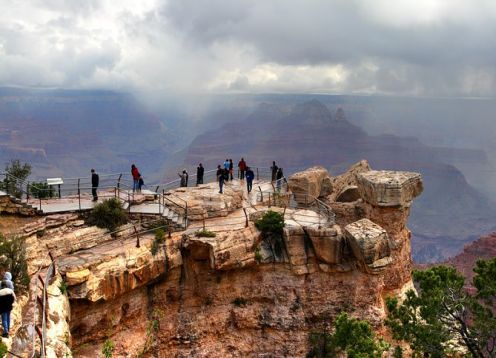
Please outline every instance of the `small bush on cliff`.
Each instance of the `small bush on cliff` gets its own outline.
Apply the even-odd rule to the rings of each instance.
[[[164,230],[160,228],[160,229],[155,230],[155,236],[151,246],[150,250],[153,256],[155,256],[158,252],[160,245],[164,243],[165,241],[165,234]]]
[[[118,227],[127,223],[127,213],[123,208],[121,203],[118,199],[112,198],[113,199],[106,200],[101,203],[95,205],[90,214],[87,220],[87,224],[96,226],[101,228],[105,228],[112,232],[115,231]]]
[[[12,195],[18,198],[21,198],[23,193],[22,188],[24,182],[31,173],[31,165],[27,163],[22,163],[17,159],[12,160],[6,165],[5,170],[6,176],[2,182],[0,182],[0,190],[3,190]]]
[[[3,341],[0,341],[0,358],[7,357],[8,351],[8,349],[6,345]]]
[[[113,341],[111,339],[107,339],[104,343],[102,349],[102,354],[103,354],[105,358],[111,358],[115,349],[115,345]]]
[[[211,238],[216,237],[216,233],[205,229],[198,231],[195,234],[196,237],[204,237]]]
[[[0,267],[5,271],[9,271],[12,275],[12,279],[15,285],[16,291],[23,291],[27,289],[29,284],[29,277],[27,269],[26,252],[25,244],[24,240],[18,237],[13,237],[9,238],[5,237],[0,233]]]
[[[369,323],[365,321],[351,318],[345,313],[341,313],[337,318],[335,324],[335,331],[333,334],[325,333],[314,333],[310,335],[310,340],[311,350],[306,356],[310,358],[326,358],[335,357],[342,353],[346,353],[348,358],[380,358],[384,352],[389,348],[388,344],[381,340],[377,340]]]
[[[261,231],[264,242],[269,245],[274,255],[280,257],[282,254],[284,247],[283,233],[284,223],[284,219],[283,215],[277,212],[269,210],[259,219],[255,223],[256,228]]]
[[[34,182],[29,185],[29,193],[35,198],[41,198],[41,199],[54,197],[55,193],[53,186],[49,186],[46,182]]]
[[[415,356],[444,357],[452,353],[454,342],[466,349],[472,357],[496,357],[496,317],[494,313],[494,304],[496,300],[496,258],[488,261],[478,261],[474,270],[476,274],[473,281],[477,293],[471,295],[465,289],[465,278],[452,267],[440,266],[434,267],[424,271],[414,271],[414,278],[419,286],[418,294],[412,290],[408,291],[402,304],[395,298],[387,299],[387,306],[389,314],[386,324],[390,327],[394,339],[408,341]]]

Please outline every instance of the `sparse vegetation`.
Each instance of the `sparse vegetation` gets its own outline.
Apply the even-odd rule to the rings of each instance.
[[[269,210],[259,219],[255,223],[256,228],[261,231],[264,242],[269,245],[275,257],[279,257],[282,255],[284,248],[283,231],[284,225],[284,219],[283,215],[277,212]]]
[[[8,352],[8,350],[6,344],[2,341],[0,341],[0,358],[3,358],[7,356]]]
[[[248,302],[245,298],[240,297],[236,297],[232,302],[232,304],[238,307],[242,307],[246,306]]]
[[[0,232],[0,265],[5,271],[9,271],[12,275],[12,279],[15,285],[16,291],[25,291],[29,285],[29,276],[27,271],[26,252],[24,240],[16,236],[10,238],[4,237]]]
[[[5,191],[9,194],[21,199],[23,193],[21,189],[23,183],[31,173],[31,165],[27,163],[21,163],[19,159],[12,160],[6,165],[5,170],[6,176],[2,182],[0,182],[0,189]]]
[[[115,345],[113,341],[111,339],[107,339],[104,343],[102,349],[102,354],[103,354],[105,358],[111,358],[115,349]]]
[[[257,263],[261,263],[263,258],[262,256],[260,247],[258,247],[255,249],[254,256],[255,254],[255,259]]]
[[[206,230],[201,230],[196,232],[195,235],[197,237],[205,237],[212,238],[216,236],[216,233],[213,232],[205,229]]]
[[[59,290],[60,290],[62,294],[66,294],[67,290],[68,287],[66,282],[62,280],[59,286]]]
[[[155,256],[158,252],[160,245],[164,243],[165,241],[165,234],[164,230],[160,228],[155,231],[155,237],[152,243],[150,250],[153,256]]]
[[[376,339],[375,335],[369,323],[365,321],[351,318],[345,313],[341,313],[337,318],[335,322],[335,329],[333,334],[322,332],[314,333],[310,334],[310,341],[311,349],[307,356],[309,358],[325,358],[336,357],[340,354],[345,353],[348,358],[380,358],[389,347],[387,343],[380,339]]]
[[[414,357],[444,357],[454,353],[455,344],[462,348],[472,357],[496,357],[496,319],[494,311],[494,302],[496,302],[496,259],[486,261],[478,261],[474,270],[476,274],[473,281],[476,290],[476,294],[471,294],[466,291],[464,277],[452,267],[442,266],[433,267],[424,271],[414,271],[413,277],[419,286],[418,293],[412,290],[407,292],[405,300],[400,304],[396,298],[387,299],[388,317],[386,323],[391,330],[394,339],[406,341],[411,347]]]
[[[101,228],[105,228],[112,232],[116,230],[118,227],[127,223],[127,213],[123,208],[121,203],[118,199],[112,198],[113,199],[106,200],[101,203],[95,205],[87,219],[87,224],[96,226]]]
[[[43,182],[34,182],[29,185],[29,192],[33,197],[38,198],[44,199],[45,198],[51,198],[55,196],[55,192],[52,186],[49,186],[47,183]]]

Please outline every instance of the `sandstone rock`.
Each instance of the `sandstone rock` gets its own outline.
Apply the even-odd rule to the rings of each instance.
[[[346,226],[345,231],[346,238],[357,260],[366,266],[370,271],[374,271],[387,265],[391,262],[390,255],[389,239],[386,231],[378,225],[367,219],[363,219]]]
[[[66,282],[68,286],[71,286],[79,284],[83,282],[87,281],[90,275],[90,271],[86,268],[81,270],[76,271],[66,272],[65,279]]]
[[[296,173],[290,176],[288,180],[289,187],[291,191],[295,196],[296,201],[301,204],[308,204],[313,202],[318,197],[329,195],[332,190],[332,184],[327,170],[322,167],[313,167],[304,171]]]
[[[344,173],[338,176],[332,178],[333,192],[329,197],[329,201],[337,201],[336,198],[346,187],[353,186],[357,186],[357,174],[370,171],[371,169],[368,162],[365,160],[361,160],[361,161],[353,165]]]
[[[169,191],[169,198],[183,206],[188,203],[188,218],[192,221],[216,217],[222,217],[226,216],[231,212],[242,207],[243,201],[243,190],[239,183],[227,185],[225,185],[223,194],[218,193],[218,183],[209,183],[193,187],[181,188]]]
[[[305,230],[311,241],[318,260],[328,264],[337,264],[341,263],[343,258],[344,240],[341,229],[337,224],[328,228],[327,227],[321,228],[310,227]]]
[[[336,197],[335,201],[338,202],[352,202],[356,201],[360,199],[360,193],[357,186],[353,185],[349,185],[345,187],[336,195]]]
[[[298,266],[304,266],[307,262],[307,258],[305,244],[305,233],[303,229],[299,224],[294,221],[290,220],[286,220],[285,224],[286,224],[283,230],[283,237],[288,256],[289,262],[293,266],[298,270]],[[303,273],[306,273],[307,269],[303,269]],[[301,273],[301,267],[298,272]]]
[[[358,189],[362,198],[367,202],[376,206],[410,206],[412,200],[422,192],[423,186],[420,173],[393,171],[369,171],[357,175]]]

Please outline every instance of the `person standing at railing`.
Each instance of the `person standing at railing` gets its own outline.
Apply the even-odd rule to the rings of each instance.
[[[230,167],[229,159],[226,159],[224,163],[223,164],[223,165],[225,172],[229,173],[229,165]],[[225,176],[225,181],[228,181],[229,179],[228,175],[226,178]]]
[[[203,168],[202,163],[199,163],[199,166],[197,168],[197,179],[196,184],[197,186],[201,184],[203,184],[204,170],[204,166]]]
[[[274,160],[273,163],[271,167],[270,166],[271,172],[271,180],[273,183],[276,179],[278,170],[279,169]]]
[[[0,294],[0,312],[2,319],[3,332],[2,337],[7,338],[9,337],[10,323],[10,315],[13,308],[13,303],[15,302],[16,298],[14,291],[10,289],[5,281],[2,281],[1,285]]]
[[[252,184],[255,176],[253,170],[249,167],[247,167],[246,170],[246,175],[247,189],[248,193],[250,193],[252,189]]]
[[[180,180],[180,187],[187,187],[188,185],[188,174],[186,170],[185,169],[181,172],[183,173],[178,173],[178,175],[181,179]]]
[[[233,178],[233,163],[232,159],[229,159],[229,171],[230,179],[232,182]]]
[[[219,193],[223,194],[223,189],[225,174],[225,169],[222,169],[221,165],[218,165],[216,174],[218,183],[219,183]]]
[[[132,164],[131,168],[131,172],[133,179],[133,192],[135,192],[139,187],[139,179],[141,175],[139,172],[138,168],[134,165],[136,164]]]
[[[94,169],[91,169],[91,174],[92,190],[93,202],[99,201],[98,200],[98,198],[97,189],[99,185],[99,176],[95,171]]]
[[[276,183],[277,191],[280,192],[283,179],[283,169],[279,167],[276,176]]]
[[[247,168],[246,161],[245,163],[244,158],[241,158],[241,159],[238,164],[239,174],[239,176],[240,180],[244,180],[246,168]]]

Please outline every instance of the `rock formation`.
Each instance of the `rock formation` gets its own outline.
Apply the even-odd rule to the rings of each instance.
[[[73,357],[96,357],[106,339],[115,343],[116,356],[176,357],[304,356],[308,350],[308,334],[313,331],[330,329],[337,314],[343,311],[369,321],[380,332],[385,315],[384,300],[385,296],[399,294],[411,284],[410,231],[405,227],[411,202],[422,190],[421,176],[413,173],[374,172],[363,161],[341,177],[332,178],[325,169],[317,167],[295,174],[289,184],[291,200],[271,203],[271,207],[254,192],[248,195],[241,186],[232,185],[223,196],[215,193],[215,185],[176,189],[171,194],[187,202],[191,213],[188,229],[173,233],[157,246],[153,230],[137,239],[133,234],[112,237],[100,229],[85,226],[76,215],[46,216],[21,229],[30,247],[28,251],[30,271],[45,264],[48,249],[57,256],[57,266],[68,288],[71,312],[69,323]],[[281,252],[277,252],[256,228],[255,222],[269,210],[283,214],[285,224],[282,235]],[[336,193],[354,185],[359,196],[356,200],[336,201]],[[322,199],[317,206],[296,199],[303,196]],[[51,332],[59,337],[64,328],[54,321]]]

